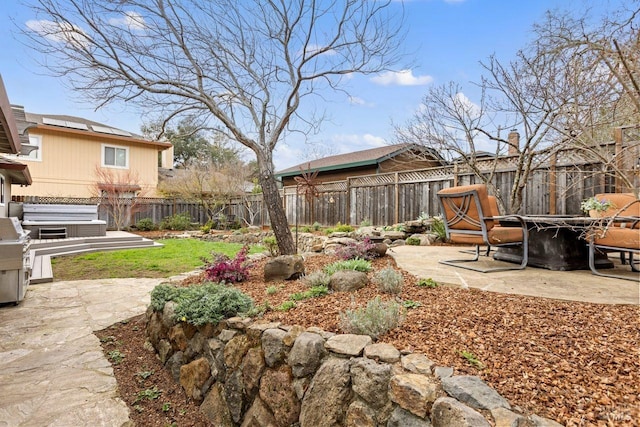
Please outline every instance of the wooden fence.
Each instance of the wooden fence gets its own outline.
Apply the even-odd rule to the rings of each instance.
[[[455,166],[355,177],[342,181],[317,185],[318,197],[308,200],[297,192],[295,187],[286,187],[281,191],[283,203],[290,225],[309,225],[317,222],[323,225],[334,225],[338,223],[358,225],[365,221],[375,225],[387,225],[415,219],[423,213],[432,216],[440,214],[436,194],[440,189],[455,185],[473,184],[478,180],[476,176]],[[523,196],[523,203],[519,213],[533,214],[579,214],[581,201],[600,192],[613,192],[613,181],[603,169],[601,164],[583,163],[579,165],[553,162],[550,166],[538,168],[530,174]],[[139,198],[131,218],[131,224],[148,217],[158,224],[163,218],[177,214],[188,213],[193,222],[203,224],[207,222],[206,211],[196,202],[174,199],[150,198]],[[242,225],[269,225],[269,219],[260,194],[232,199],[220,212],[230,218],[239,220]],[[493,183],[506,201],[514,180],[515,168],[507,162],[494,174]],[[100,199],[80,199],[37,197],[27,197],[20,201],[42,203],[100,203]],[[112,226],[113,222],[106,209],[100,208],[100,216]]]

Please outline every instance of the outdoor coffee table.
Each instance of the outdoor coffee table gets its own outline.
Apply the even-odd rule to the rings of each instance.
[[[540,215],[536,216],[522,216],[529,230],[528,253],[528,266],[538,267],[553,270],[566,271],[570,270],[589,269],[588,259],[589,255],[588,245],[584,237],[586,229],[601,220],[596,218],[576,216]],[[494,255],[495,259],[509,262],[520,263],[522,258],[522,252],[520,248],[500,247]],[[598,268],[610,268],[614,266],[605,254],[596,255],[596,264]],[[504,226],[518,226],[513,221],[501,220],[500,224]]]

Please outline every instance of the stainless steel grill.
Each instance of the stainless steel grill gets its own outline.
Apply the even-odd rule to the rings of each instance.
[[[28,231],[24,231],[17,218],[12,217],[8,218],[0,218],[0,303],[20,302],[24,297],[30,281],[31,268],[30,261],[30,239]]]

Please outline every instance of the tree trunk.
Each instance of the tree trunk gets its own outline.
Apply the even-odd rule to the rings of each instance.
[[[264,167],[260,164],[261,173],[259,178],[263,193],[263,200],[269,214],[270,223],[279,247],[280,254],[285,255],[289,255],[296,254],[296,248],[282,203],[274,175],[270,168]]]

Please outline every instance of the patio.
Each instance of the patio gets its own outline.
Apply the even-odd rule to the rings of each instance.
[[[440,264],[438,260],[461,257],[460,250],[472,250],[472,247],[452,246],[401,246],[392,248],[388,253],[396,260],[398,266],[421,278],[432,278],[439,283],[456,286],[476,288],[488,291],[566,300],[607,304],[640,304],[640,274],[629,271],[624,273],[636,278],[636,282],[631,281],[605,278],[593,275],[589,270],[555,271],[540,268],[528,267],[523,270],[514,270],[491,273],[487,274]],[[494,265],[498,262],[490,258],[486,262]],[[481,257],[480,264],[484,264]],[[472,256],[466,253],[467,258]]]

